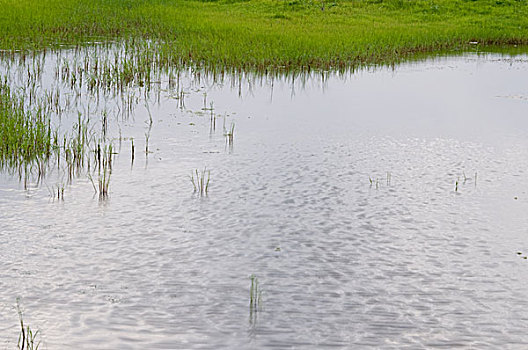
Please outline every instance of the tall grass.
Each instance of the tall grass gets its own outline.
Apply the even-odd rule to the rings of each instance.
[[[51,155],[54,143],[57,141],[52,133],[50,121],[39,108],[36,112],[27,111],[25,107],[25,102],[23,97],[16,94],[11,90],[6,81],[0,82],[0,169],[15,170],[21,176],[25,171],[34,167],[35,165],[46,161]],[[36,168],[41,169],[40,165]]]
[[[149,57],[164,65],[184,64],[188,63],[221,69],[231,68],[264,70],[282,68],[288,69],[309,68],[328,69],[363,64],[395,62],[420,52],[469,48],[472,41],[483,45],[528,44],[528,3],[524,0],[345,0],[328,1],[300,0],[228,0],[206,1],[172,0],[40,0],[0,0],[0,48],[9,50],[42,49],[60,45],[120,39],[147,40],[156,45]],[[140,66],[140,62],[130,62],[130,66],[123,68],[123,80],[133,79],[135,67]]]

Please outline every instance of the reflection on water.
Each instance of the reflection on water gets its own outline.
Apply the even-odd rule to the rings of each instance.
[[[82,173],[66,185],[63,200],[54,202],[47,189],[60,181],[60,170],[27,189],[9,173],[0,174],[0,333],[8,349],[15,346],[18,328],[15,300],[20,296],[26,322],[40,331],[46,348],[231,349],[262,348],[297,348],[308,349],[376,347],[385,348],[522,348],[528,341],[525,330],[528,325],[526,244],[528,197],[527,101],[528,60],[523,56],[509,58],[496,55],[446,58],[402,65],[395,69],[361,70],[349,76],[307,77],[300,85],[287,78],[270,81],[241,76],[238,82],[198,79],[189,72],[169,79],[170,73],[160,73],[147,93],[141,84],[92,96],[85,85],[68,90],[63,81],[54,78],[57,61],[48,53],[35,92],[60,90],[58,108],[50,112],[61,131],[69,132],[81,112],[98,138],[103,131],[115,149],[108,199],[99,202],[89,179]],[[210,183],[206,196],[192,192],[191,171],[210,170]],[[8,70],[4,64],[3,74],[18,74],[14,66]],[[235,125],[231,141],[225,135]]]

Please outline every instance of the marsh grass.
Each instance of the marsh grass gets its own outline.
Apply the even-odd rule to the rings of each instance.
[[[50,121],[39,109],[33,113],[26,110],[23,97],[13,93],[6,81],[0,83],[0,168],[18,173],[21,178],[35,167],[39,172],[39,176],[44,171],[42,165],[51,155],[53,147],[57,140],[52,132]]]
[[[262,309],[262,290],[261,290],[258,278],[253,274],[250,277],[251,284],[250,287],[250,299],[249,304],[250,320],[250,324],[255,325],[257,320],[257,315]]]
[[[50,196],[53,200],[64,201],[64,193],[65,187],[64,183],[60,183],[58,184],[51,186],[53,187],[48,187],[49,193],[50,191]]]
[[[25,325],[23,319],[22,311],[20,307],[19,299],[17,297],[16,306],[19,318],[20,326],[20,332],[17,344],[18,350],[38,350],[41,342],[37,339],[40,337],[40,330],[35,331],[31,329],[29,325]]]
[[[66,186],[71,184],[76,178],[88,175],[92,183],[97,182],[96,188],[101,198],[107,198],[111,172],[114,150],[108,136],[110,112],[106,107],[107,103],[99,103],[100,96],[97,90],[93,96],[81,97],[89,91],[88,80],[83,68],[92,69],[89,61],[82,61],[82,57],[94,58],[82,49],[72,61],[60,59],[62,53],[58,52],[56,61],[61,63],[56,67],[54,84],[51,89],[40,88],[46,54],[42,53],[29,56],[20,53],[2,61],[4,72],[0,77],[0,170],[9,174],[17,175],[27,190],[33,180],[38,186],[48,175],[60,180],[60,185],[48,187],[52,198],[63,201]],[[118,88],[106,90],[106,99],[116,99],[124,94]],[[74,117],[70,131],[60,131],[61,119]],[[90,104],[81,112],[83,103],[90,100],[98,103],[95,110],[90,111]],[[124,109],[130,112],[132,107],[119,105],[117,110]],[[124,100],[137,103],[127,96]],[[106,77],[106,72],[101,72],[102,77]],[[52,120],[59,125],[53,127]],[[96,178],[94,182],[92,175]]]
[[[100,200],[104,200],[108,198],[109,194],[110,179],[112,172],[114,151],[113,150],[113,145],[110,143],[101,147],[99,143],[94,151],[95,163],[95,173],[93,174],[88,173],[87,176],[91,182],[94,189],[95,194],[98,194]],[[95,181],[93,175],[97,175],[96,180]]]
[[[204,196],[208,194],[208,190],[210,181],[210,171],[205,168],[200,171],[196,168],[191,174],[190,179],[194,189],[194,192],[200,196]]]
[[[140,48],[141,55],[132,54],[131,49],[119,72],[105,70],[105,75],[115,77],[124,84],[149,85],[151,62],[159,66],[181,66],[188,65],[218,71],[228,71],[232,69],[265,71],[276,70],[341,69],[345,67],[373,64],[392,64],[417,54],[443,50],[472,50],[487,45],[515,45],[528,44],[528,5],[526,1],[512,0],[358,0],[316,1],[308,0],[184,1],[53,0],[27,1],[1,0],[2,18],[0,25],[0,49],[12,50],[46,49],[66,44],[75,45],[89,42],[130,41],[130,47],[146,42],[151,49]],[[94,79],[92,89],[106,89],[105,79]],[[70,69],[78,79],[82,74],[91,75]],[[76,84],[76,79],[70,79],[71,84]]]
[[[224,135],[226,139],[226,144],[232,147],[234,142],[234,135],[235,125],[233,122],[231,123],[229,128],[227,129],[225,126],[225,117],[224,120],[224,125],[223,127],[224,131]]]
[[[462,171],[462,176],[458,176],[455,182],[455,186],[454,191],[458,193],[462,186],[464,186],[468,183],[469,183],[473,182],[475,189],[477,186],[477,174],[476,170],[473,178],[466,176],[465,171]]]
[[[256,276],[252,274],[250,277],[251,284],[250,287],[250,308],[256,311],[257,310],[261,307],[262,297],[262,292],[259,286],[259,282],[257,277]]]
[[[380,187],[380,183],[378,178],[372,178],[369,176],[370,189],[371,188],[374,186],[377,191]]]

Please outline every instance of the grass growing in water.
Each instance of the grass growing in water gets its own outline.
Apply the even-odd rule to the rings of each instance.
[[[12,92],[6,82],[0,82],[0,169],[16,170],[21,175],[38,163],[44,161],[50,157],[53,146],[55,142],[51,130],[50,120],[39,110],[34,113],[26,111],[23,98]]]
[[[226,137],[226,142],[229,146],[233,147],[234,135],[235,124],[233,123],[232,122],[228,130],[226,128],[224,124],[224,136]],[[225,125],[225,117],[224,119],[224,123]]]
[[[110,179],[112,171],[112,158],[114,154],[112,144],[102,146],[98,145],[96,150],[94,150],[94,154],[97,171],[97,184],[89,173],[87,175],[91,182],[95,193],[99,195],[99,199],[102,200],[107,199],[109,195],[109,189]]]
[[[130,1],[108,0],[0,0],[0,49],[11,50],[45,48],[52,46],[119,39],[148,40],[155,47],[146,57],[166,66],[171,65],[190,64],[219,69],[255,69],[259,70],[312,68],[323,69],[348,67],[362,64],[393,63],[418,53],[441,50],[466,49],[479,45],[528,44],[528,2],[520,0],[342,0],[332,2],[305,0],[246,0],[191,1],[178,0]],[[134,72],[141,62],[129,61],[122,71],[123,80],[134,79]]]
[[[17,344],[19,350],[38,350],[41,342],[36,340],[39,336],[39,329],[35,332],[31,329],[29,325],[25,325],[23,319],[22,313],[19,302],[19,300],[17,297],[16,306],[19,317],[20,325],[21,328]]]
[[[250,277],[251,282],[250,291],[250,308],[254,310],[255,312],[261,306],[262,292],[259,287],[259,283],[258,279],[253,273]]]
[[[250,324],[254,326],[257,320],[257,312],[261,311],[262,305],[262,291],[259,286],[259,282],[257,277],[253,273],[250,277],[251,282],[250,291],[250,301],[249,305],[250,317]]]
[[[204,168],[204,170],[200,171],[196,168],[194,172],[191,172],[191,181],[193,185],[194,191],[194,192],[199,194],[201,196],[207,195],[210,181],[210,170],[207,170],[207,168]]]

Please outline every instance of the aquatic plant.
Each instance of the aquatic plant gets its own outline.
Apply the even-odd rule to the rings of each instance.
[[[250,316],[249,321],[252,326],[256,326],[258,312],[260,312],[262,307],[262,291],[260,288],[258,279],[253,273],[250,277],[251,282],[250,289],[249,315]]]
[[[259,310],[261,308],[262,298],[262,291],[260,290],[258,278],[253,274],[251,275],[250,276],[251,283],[250,290],[250,305],[249,303],[250,310],[255,311]]]
[[[23,317],[19,302],[19,297],[16,301],[16,306],[19,317],[20,327],[20,333],[18,339],[17,345],[19,350],[38,350],[41,341],[37,341],[40,334],[39,330],[35,331],[35,332],[31,329],[29,325],[24,325]]]
[[[59,201],[63,201],[64,199],[64,195],[65,185],[62,183],[55,185],[50,188],[49,186],[48,189],[50,193],[50,197],[54,199],[53,200],[57,199]]]
[[[23,97],[12,92],[6,80],[0,82],[0,169],[14,170],[21,177],[28,174],[33,167],[45,161],[52,155],[53,145],[57,143],[56,134],[52,130],[49,118],[45,116],[41,109],[34,111],[29,111],[25,109],[26,102]],[[37,168],[43,170],[42,165]]]
[[[207,170],[207,168],[204,168],[204,170],[200,171],[197,169],[191,172],[191,176],[190,179],[193,185],[194,191],[194,192],[199,194],[201,196],[207,195],[210,181],[210,170]]]
[[[373,185],[375,185],[375,189],[378,190],[380,185],[379,183],[379,179],[377,178],[374,179],[369,176],[369,181],[371,189]]]
[[[132,164],[134,162],[135,154],[135,150],[134,141],[132,137],[131,142],[131,160]]]
[[[226,139],[226,143],[230,146],[233,146],[235,124],[232,122],[228,130],[225,127],[225,117],[224,119],[224,135]]]
[[[99,143],[96,150],[94,151],[96,160],[97,180],[97,185],[92,176],[89,172],[87,176],[91,182],[95,193],[99,195],[99,199],[102,200],[107,199],[109,195],[109,187],[112,170],[112,158],[114,154],[112,144],[105,145],[104,144],[102,148]]]

